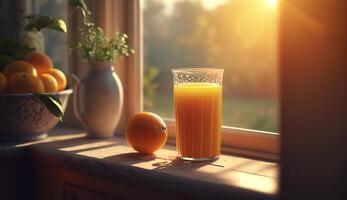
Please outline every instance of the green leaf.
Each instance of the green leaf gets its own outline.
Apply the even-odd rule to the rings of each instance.
[[[31,15],[24,18],[28,20],[28,24],[23,28],[27,31],[31,30],[35,30],[39,31],[44,28],[50,28],[50,29],[65,33],[67,32],[67,30],[66,23],[61,19],[51,17],[42,15]]]
[[[82,15],[85,28],[79,31],[80,36],[78,40],[70,45],[70,52],[75,51],[82,54],[84,58],[90,61],[106,61],[114,63],[125,56],[129,56],[130,54],[135,52],[127,46],[127,40],[128,36],[126,34],[115,31],[113,35],[109,37],[105,34],[104,30],[93,23],[90,17],[91,13],[88,8],[86,2],[83,0],[69,0],[69,5],[80,11]]]
[[[69,5],[81,8],[82,9],[85,11],[88,11],[89,12],[88,8],[84,0],[69,0]]]
[[[43,94],[34,93],[35,97],[36,95],[46,107],[49,111],[49,112],[55,116],[61,121],[63,116],[62,104],[60,100],[57,96],[53,95]]]

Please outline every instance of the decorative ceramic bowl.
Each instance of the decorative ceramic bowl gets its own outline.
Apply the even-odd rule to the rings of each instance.
[[[47,132],[55,126],[59,121],[59,119],[50,113],[45,106],[35,95],[31,94],[0,94],[0,141],[25,141],[32,140],[41,139],[47,136]],[[68,89],[57,93],[52,93],[59,97],[62,103],[63,112],[65,110],[69,96],[72,92],[72,89]]]

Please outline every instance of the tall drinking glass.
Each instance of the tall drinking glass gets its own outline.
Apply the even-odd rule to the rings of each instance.
[[[223,69],[211,68],[179,68],[172,70],[173,74],[174,88],[174,105],[176,124],[176,145],[179,157],[185,160],[203,161],[218,158],[220,154],[221,144],[221,130],[222,88]]]

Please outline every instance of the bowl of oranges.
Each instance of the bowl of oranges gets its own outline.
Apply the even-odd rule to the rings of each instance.
[[[63,113],[66,107],[69,95],[72,93],[72,89],[66,89],[67,81],[65,74],[61,70],[54,68],[51,58],[42,52],[31,52],[22,60],[16,60],[8,63],[0,73],[0,141],[16,141],[33,140],[43,138],[47,136],[47,131],[54,127],[60,120],[50,112],[42,101],[34,94],[44,94],[53,95],[59,99],[62,105],[61,106]]]

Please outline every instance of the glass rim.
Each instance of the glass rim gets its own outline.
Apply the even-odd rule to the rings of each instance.
[[[185,73],[183,72],[224,72],[224,69],[220,68],[214,68],[202,67],[194,68],[190,67],[192,68],[174,68],[170,70],[174,73],[181,72]]]

